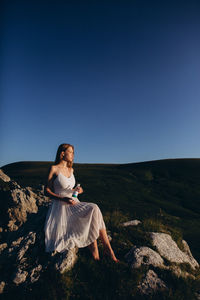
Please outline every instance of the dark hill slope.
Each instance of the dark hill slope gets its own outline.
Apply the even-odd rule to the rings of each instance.
[[[156,221],[162,215],[165,225],[173,226],[177,228],[182,232],[183,238],[189,242],[193,253],[199,261],[200,259],[199,249],[200,247],[200,159],[170,159],[168,160],[163,160],[129,164],[74,164],[76,180],[82,184],[85,193],[80,196],[81,201],[95,202],[99,205],[105,215],[114,211],[118,211],[129,216],[131,218],[137,218],[141,219],[154,218]],[[41,184],[45,184],[48,170],[52,162],[20,162],[7,165],[2,168],[5,173],[15,180],[22,186],[31,186],[35,187]]]

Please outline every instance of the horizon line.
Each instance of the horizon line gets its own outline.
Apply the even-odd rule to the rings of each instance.
[[[89,163],[85,162],[74,162],[74,164],[83,164],[104,165],[118,165],[135,164],[149,162],[161,161],[166,160],[196,160],[200,159],[200,158],[196,157],[186,157],[182,158],[178,157],[176,158],[165,158],[149,160],[139,161],[132,162],[120,163],[108,163],[100,162],[102,163],[93,162]],[[27,163],[38,162],[42,163],[46,162],[50,163],[48,162],[54,163],[54,161],[49,161],[31,160],[27,160],[23,161],[17,161],[0,166],[0,168],[2,168],[9,165],[13,164],[22,163]]]

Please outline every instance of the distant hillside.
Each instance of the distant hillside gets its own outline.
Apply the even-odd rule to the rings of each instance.
[[[155,216],[162,211],[170,215],[169,219],[169,223],[180,228],[185,239],[190,243],[194,255],[200,260],[199,247],[200,249],[200,159],[169,159],[139,163],[121,164],[74,164],[75,174],[76,179],[83,187],[85,193],[80,196],[80,200],[85,201],[94,202],[98,204],[104,213],[119,210],[123,213],[140,219]],[[3,171],[22,186],[27,186],[36,187],[40,184],[45,184],[49,167],[54,162],[20,162],[7,165],[3,167]]]

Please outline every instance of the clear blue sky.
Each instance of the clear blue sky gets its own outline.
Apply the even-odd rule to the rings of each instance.
[[[1,166],[15,161],[54,161],[58,145],[65,142],[75,145],[75,162],[86,163],[127,163],[169,158],[185,158],[200,157],[200,6],[200,0],[164,1],[143,0],[121,1],[50,1],[5,0],[2,7],[1,90],[0,120],[1,124]]]

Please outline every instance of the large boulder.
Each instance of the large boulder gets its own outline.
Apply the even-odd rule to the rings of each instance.
[[[151,265],[155,267],[162,267],[164,266],[164,262],[160,255],[155,251],[148,247],[142,246],[144,247],[138,247],[134,246],[126,255],[125,257],[127,261],[131,266],[133,268],[138,268],[142,266],[140,265]]]
[[[193,269],[199,268],[199,265],[192,255],[188,245],[186,241],[183,241],[184,249],[184,251],[181,251],[175,242],[169,234],[152,232],[150,234],[152,241],[153,246],[155,246],[160,255],[166,259],[170,262],[179,264],[184,263],[188,263],[191,267]]]
[[[156,232],[149,232],[150,239],[147,243],[151,242],[152,248],[144,246],[133,246],[130,250],[125,256],[126,261],[127,261],[131,268],[139,268],[142,266],[146,266],[148,269],[147,273],[143,277],[138,286],[138,291],[142,294],[146,295],[150,295],[158,291],[166,290],[167,286],[157,275],[155,271],[158,269],[165,271],[169,271],[178,277],[186,278],[188,277],[193,280],[196,280],[195,274],[199,274],[194,272],[199,268],[198,262],[194,258],[186,241],[183,240],[182,243],[183,250],[179,249],[176,243],[169,234],[162,233]],[[186,271],[182,266],[183,263],[188,263],[193,270],[192,272],[190,268]],[[152,267],[156,270],[151,270]]]
[[[0,189],[0,203],[1,207],[0,216],[0,222],[1,230],[16,231],[20,226],[26,222],[29,214],[36,214],[38,211],[38,205],[42,205],[44,202],[48,202],[48,197],[44,196],[43,190],[37,191],[34,192],[31,187],[21,188],[16,182],[12,180],[0,169],[0,180],[1,184]]]

